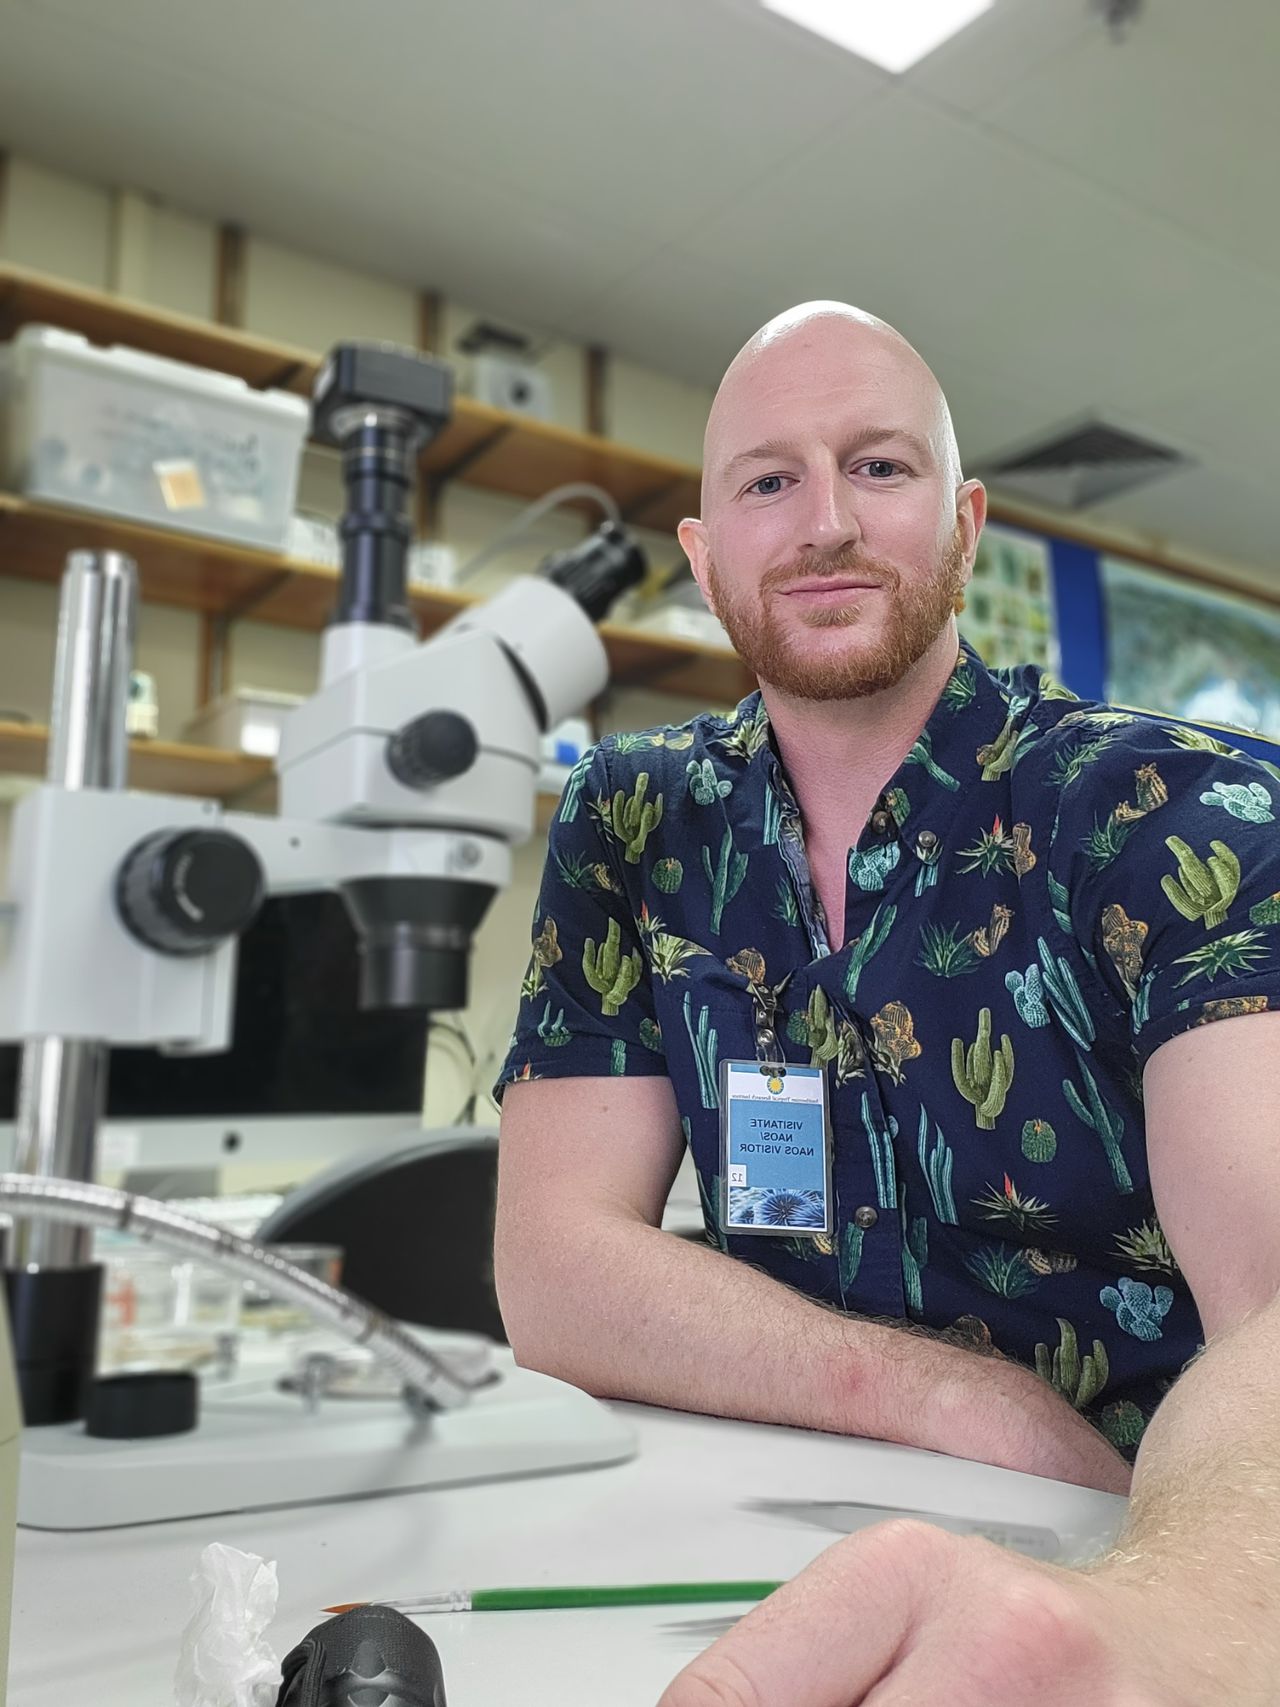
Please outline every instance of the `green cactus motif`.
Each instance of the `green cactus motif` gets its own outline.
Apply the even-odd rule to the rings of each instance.
[[[708,1183],[699,1168],[697,1172],[700,1199],[704,1222],[704,1232],[707,1242],[722,1253],[727,1252],[727,1241],[721,1226],[720,1206],[723,1200],[722,1175],[715,1174]],[[690,1141],[686,1135],[686,1145]],[[682,1123],[687,1127],[687,1121]]]
[[[775,902],[772,912],[774,917],[791,926],[799,925],[799,910],[793,887],[786,876],[778,878],[775,888]]]
[[[733,782],[727,779],[718,779],[712,762],[708,757],[701,760],[689,760],[686,769],[689,792],[696,804],[706,806],[726,797],[732,792]]]
[[[643,960],[639,950],[622,953],[620,925],[616,919],[610,919],[605,940],[598,949],[593,939],[587,938],[583,946],[582,967],[588,984],[600,995],[602,1015],[615,1017],[642,976]]]
[[[718,1032],[710,1023],[710,1008],[706,1005],[701,1005],[696,1027],[692,1018],[692,994],[686,990],[682,1006],[684,1021],[693,1050],[698,1078],[700,1099],[704,1109],[719,1108],[718,1073]]]
[[[1211,840],[1211,855],[1207,862],[1201,860],[1186,842],[1177,836],[1166,838],[1166,844],[1177,860],[1180,880],[1166,874],[1161,880],[1162,890],[1180,914],[1189,920],[1202,919],[1206,930],[1214,929],[1225,921],[1231,904],[1238,894],[1241,871],[1240,862],[1230,847],[1220,840]]]
[[[572,1034],[564,1023],[564,1010],[562,1006],[553,1022],[551,1018],[550,999],[545,1004],[543,1017],[537,1027],[537,1034],[546,1046],[552,1048],[563,1047],[571,1041]]]
[[[558,811],[558,820],[563,823],[573,822],[576,818],[579,806],[583,784],[592,759],[592,752],[588,751],[581,756],[571,769],[562,790]]]
[[[701,851],[704,869],[712,892],[712,904],[710,916],[710,928],[714,934],[720,934],[724,906],[736,896],[746,875],[749,861],[747,853],[735,853],[733,849],[732,827],[727,827],[721,842],[718,858],[713,866],[709,847],[704,844]]]
[[[763,845],[768,846],[776,845],[780,837],[782,813],[782,800],[779,791],[771,784],[766,784],[763,817]]]
[[[651,803],[646,800],[650,779],[648,772],[639,772],[631,796],[618,789],[602,816],[606,827],[624,845],[626,863],[638,864],[646,841],[663,816],[663,796],[660,791]]]
[[[1049,871],[1047,877],[1047,887],[1055,920],[1067,937],[1074,937],[1075,933],[1069,910],[1069,890]]]
[[[1098,1418],[1098,1426],[1106,1438],[1119,1450],[1139,1446],[1147,1425],[1147,1420],[1138,1406],[1131,1401],[1123,1400],[1107,1405]]]
[[[889,1116],[882,1130],[871,1110],[869,1093],[863,1092],[860,1104],[861,1116],[870,1151],[876,1183],[877,1201],[881,1208],[897,1207],[897,1175],[893,1147],[899,1128],[895,1117]]]
[[[821,987],[815,987],[811,993],[805,1016],[806,1025],[805,1038],[811,1049],[810,1067],[819,1067],[836,1058],[839,1052],[839,1039],[836,1022],[826,995]]]
[[[981,781],[990,782],[1011,771],[1018,737],[1018,730],[1015,717],[1009,714],[997,738],[977,749],[976,760],[981,766]]]
[[[1268,897],[1251,908],[1249,916],[1251,923],[1258,926],[1267,926],[1280,923],[1280,892]]]
[[[1215,782],[1211,790],[1201,794],[1200,800],[1203,804],[1220,807],[1239,820],[1256,823],[1270,823],[1276,821],[1271,809],[1272,799],[1270,791],[1257,781],[1246,784]]]
[[[1142,977],[1137,988],[1132,1005],[1132,1031],[1135,1036],[1141,1031],[1142,1027],[1148,1023],[1150,1018],[1150,1003],[1151,989],[1157,975],[1156,971],[1149,971]]]
[[[655,887],[665,894],[673,894],[678,892],[683,882],[684,870],[682,861],[672,856],[660,859],[654,864],[651,874]]]
[[[1129,1335],[1145,1342],[1155,1341],[1163,1336],[1163,1322],[1173,1304],[1174,1294],[1170,1288],[1163,1286],[1152,1287],[1146,1283],[1121,1276],[1117,1287],[1105,1286],[1099,1293],[1100,1302],[1115,1313],[1119,1327]]]
[[[926,890],[936,886],[940,876],[939,863],[942,850],[942,844],[935,832],[923,831],[915,839],[915,852],[919,863],[914,886],[914,893],[917,899],[921,898]]]
[[[850,850],[848,861],[848,872],[850,880],[863,892],[878,892],[884,890],[889,874],[898,866],[901,856],[901,847],[896,841],[862,852],[856,849]]]
[[[638,1031],[640,1041],[644,1047],[655,1053],[662,1053],[663,1046],[661,1029],[659,1023],[647,1017],[640,1021]]]
[[[935,762],[932,752],[932,738],[927,728],[916,741],[908,754],[905,762],[920,765],[931,779],[950,792],[958,792],[960,785],[958,780]]]
[[[1057,1139],[1053,1126],[1047,1121],[1032,1119],[1024,1124],[1021,1137],[1022,1154],[1031,1162],[1047,1163],[1053,1160],[1057,1150]]]
[[[904,1195],[900,1210],[902,1233],[901,1254],[905,1300],[908,1312],[920,1316],[923,1311],[921,1272],[928,1262],[928,1222],[924,1217],[909,1219]]]
[[[928,1184],[938,1221],[948,1225],[959,1225],[952,1187],[953,1154],[938,1125],[934,1126],[935,1140],[931,1148],[928,1141],[929,1117],[927,1111],[922,1105],[918,1133],[918,1154],[920,1166]]]
[[[1103,1342],[1094,1339],[1092,1353],[1081,1359],[1075,1329],[1069,1321],[1057,1317],[1060,1334],[1059,1346],[1051,1352],[1045,1343],[1037,1343],[1035,1350],[1035,1363],[1039,1375],[1077,1409],[1084,1409],[1100,1395],[1109,1377],[1109,1363]]]
[[[625,1041],[620,1038],[614,1038],[611,1043],[610,1072],[612,1076],[624,1076],[626,1072],[626,1062],[627,1054]]]
[[[867,927],[849,946],[849,961],[844,980],[844,992],[851,1001],[855,998],[861,975],[866,966],[883,945],[894,925],[898,909],[892,904],[876,908]]]
[[[1053,1009],[1073,1042],[1082,1050],[1089,1050],[1096,1036],[1095,1026],[1072,970],[1065,958],[1054,956],[1044,938],[1037,938],[1037,948],[1043,972],[1043,983]]]
[[[991,1042],[992,1026],[991,1010],[985,1007],[980,1011],[977,1040],[966,1050],[963,1038],[953,1038],[951,1058],[953,1079],[962,1096],[974,1106],[977,1128],[993,1131],[996,1119],[1002,1111],[1014,1076],[1015,1060],[1012,1042],[1007,1035],[1002,1035],[999,1050],[993,1051]]]
[[[852,1222],[847,1222],[841,1231],[837,1247],[839,1284],[843,1301],[856,1280],[862,1258],[864,1230]]]
[[[1051,1021],[1045,1002],[1039,966],[1033,963],[1026,972],[1011,971],[1005,975],[1005,985],[1012,995],[1017,1013],[1028,1027],[1035,1029],[1047,1027]]]
[[[1082,1056],[1077,1053],[1077,1060],[1085,1085],[1084,1097],[1071,1080],[1063,1080],[1063,1092],[1073,1111],[1083,1124],[1095,1131],[1103,1143],[1116,1189],[1122,1196],[1133,1192],[1133,1183],[1121,1149],[1124,1127],[1124,1120],[1102,1097],[1095,1080]]]

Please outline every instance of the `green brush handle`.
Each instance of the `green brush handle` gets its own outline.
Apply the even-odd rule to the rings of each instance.
[[[472,1610],[513,1610],[691,1604],[759,1600],[765,1598],[782,1584],[772,1581],[738,1581],[732,1582],[682,1583],[579,1587],[559,1587],[473,1590],[471,1596]]]

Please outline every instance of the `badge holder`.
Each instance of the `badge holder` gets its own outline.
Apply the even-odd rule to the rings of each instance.
[[[783,1060],[774,1027],[776,1003],[757,1016],[755,1061],[721,1061],[720,1068],[721,1227],[725,1234],[788,1237],[832,1232],[831,1143],[824,1068],[790,1065]]]

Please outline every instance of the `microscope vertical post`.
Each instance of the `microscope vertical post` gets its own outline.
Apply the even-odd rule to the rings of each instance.
[[[138,580],[133,560],[118,553],[71,553],[62,580],[52,711],[46,777],[50,785],[69,790],[122,788],[126,779],[128,681],[133,659]],[[78,1382],[71,1367],[88,1356],[91,1375],[100,1274],[90,1267],[91,1234],[87,1229],[47,1222],[18,1223],[9,1285],[16,1352],[29,1422],[62,1420]],[[47,1035],[24,1042],[18,1090],[16,1164],[19,1171],[39,1177],[91,1182],[95,1171],[95,1141],[104,1103],[108,1051],[104,1041]],[[80,1347],[42,1348],[45,1312],[54,1295],[80,1299]]]

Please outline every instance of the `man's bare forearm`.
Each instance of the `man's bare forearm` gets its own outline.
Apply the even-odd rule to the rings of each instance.
[[[528,1241],[509,1230],[498,1248],[498,1280],[508,1332],[519,1360],[599,1395],[893,1441],[1117,1491],[1127,1490],[1128,1468],[1103,1439],[1033,1372],[960,1346],[824,1308],[747,1265],[624,1216],[608,1216],[577,1224],[541,1226]]]
[[[1202,1631],[1206,1675],[1230,1678],[1233,1707],[1280,1700],[1280,1298],[1214,1339],[1171,1389],[1149,1425],[1137,1458],[1130,1519],[1114,1550],[1094,1567],[1106,1576],[1141,1587],[1160,1586],[1173,1613],[1192,1609]]]

